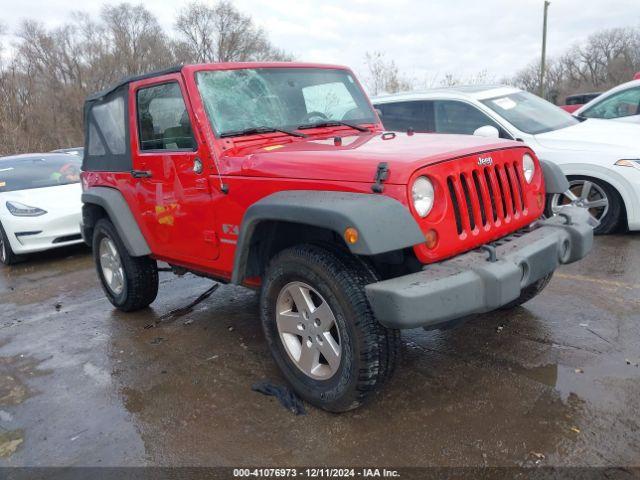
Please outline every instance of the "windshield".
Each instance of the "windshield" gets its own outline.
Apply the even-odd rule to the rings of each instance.
[[[12,158],[0,159],[0,193],[4,192],[49,187],[76,183],[80,181],[80,174],[81,160],[78,156],[66,154],[54,155]]]
[[[267,128],[294,129],[312,124],[334,121],[344,121],[351,124],[376,123],[377,119],[365,95],[351,74],[345,70],[312,68],[261,68],[196,72],[196,81],[212,127],[218,136],[225,136],[254,128]]]
[[[640,114],[640,86],[624,90],[613,94],[590,107],[580,114],[582,117],[591,118],[600,118],[609,119],[636,115]]]
[[[565,128],[580,122],[563,110],[541,98],[527,92],[519,92],[485,100],[481,102],[491,109],[521,131],[530,134],[538,134]]]

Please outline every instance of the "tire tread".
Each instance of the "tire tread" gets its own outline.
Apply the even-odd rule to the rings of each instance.
[[[133,257],[129,255],[113,224],[107,219],[101,219],[95,224],[93,244],[94,258],[103,289],[112,304],[122,311],[131,312],[145,308],[151,304],[157,296],[159,281],[157,262],[149,256]],[[98,257],[98,242],[100,234],[107,234],[116,244],[125,273],[126,285],[126,295],[124,301],[120,301],[114,297],[102,279],[101,269]]]
[[[5,246],[6,257],[4,261],[0,261],[0,263],[9,266],[14,265],[23,261],[24,261],[25,257],[21,255],[18,255],[14,253],[3,226],[0,223],[0,237],[1,235]]]
[[[360,342],[359,368],[353,393],[349,398],[343,398],[331,405],[317,405],[328,410],[339,412],[351,410],[361,405],[384,385],[393,373],[400,356],[401,344],[399,331],[386,328],[376,320],[365,293],[364,286],[378,280],[374,270],[360,259],[340,250],[308,244],[303,244],[283,250],[271,260],[268,272],[283,262],[291,260],[313,265],[327,272],[330,277],[335,279],[335,286],[347,300],[351,310],[349,319],[353,321],[360,338],[354,340]],[[271,276],[267,272],[266,279]]]

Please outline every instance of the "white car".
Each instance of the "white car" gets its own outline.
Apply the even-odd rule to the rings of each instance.
[[[577,117],[590,118],[609,119],[640,124],[640,80],[634,80],[618,86],[602,94],[584,105],[572,114]]]
[[[65,246],[82,242],[79,225],[81,218],[81,195],[80,174],[81,158],[73,155],[48,153],[19,155],[0,158],[0,262],[9,265],[21,260],[21,255]]]
[[[416,132],[430,132],[480,135],[522,141],[534,150],[539,158],[556,163],[569,178],[571,189],[564,195],[549,196],[548,213],[557,212],[562,205],[571,203],[586,207],[599,223],[595,233],[611,233],[619,227],[627,227],[631,230],[640,230],[640,125],[596,119],[577,119],[558,107],[534,95],[512,87],[487,87],[473,86],[432,90],[427,92],[398,94],[380,97],[372,101],[382,115],[381,120],[387,129],[401,131],[411,128]]]

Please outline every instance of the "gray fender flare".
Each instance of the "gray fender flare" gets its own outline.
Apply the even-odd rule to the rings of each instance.
[[[83,204],[94,204],[100,206],[106,211],[109,218],[115,227],[127,250],[130,255],[136,257],[150,255],[151,251],[126,201],[120,192],[116,189],[105,187],[91,187],[82,194],[82,200]]]
[[[569,189],[569,184],[566,177],[558,165],[547,160],[539,160],[543,172],[545,184],[545,189],[547,194],[558,194],[563,193]]]
[[[346,228],[355,227],[360,235],[356,243],[348,246],[354,255],[374,255],[410,247],[425,241],[423,234],[408,208],[396,200],[383,195],[328,191],[284,191],[272,194],[260,200],[248,208],[243,218],[235,256],[232,283],[238,284],[243,281],[248,259],[252,236],[258,224],[263,221],[282,221],[324,228],[332,230],[342,238]]]

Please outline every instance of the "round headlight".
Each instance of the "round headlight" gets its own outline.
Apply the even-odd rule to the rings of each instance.
[[[420,217],[426,217],[432,208],[434,203],[434,190],[433,185],[427,177],[421,176],[416,179],[411,190],[414,207]]]
[[[525,154],[523,157],[522,165],[524,177],[527,183],[531,183],[535,172],[535,163],[533,159],[529,154]]]

